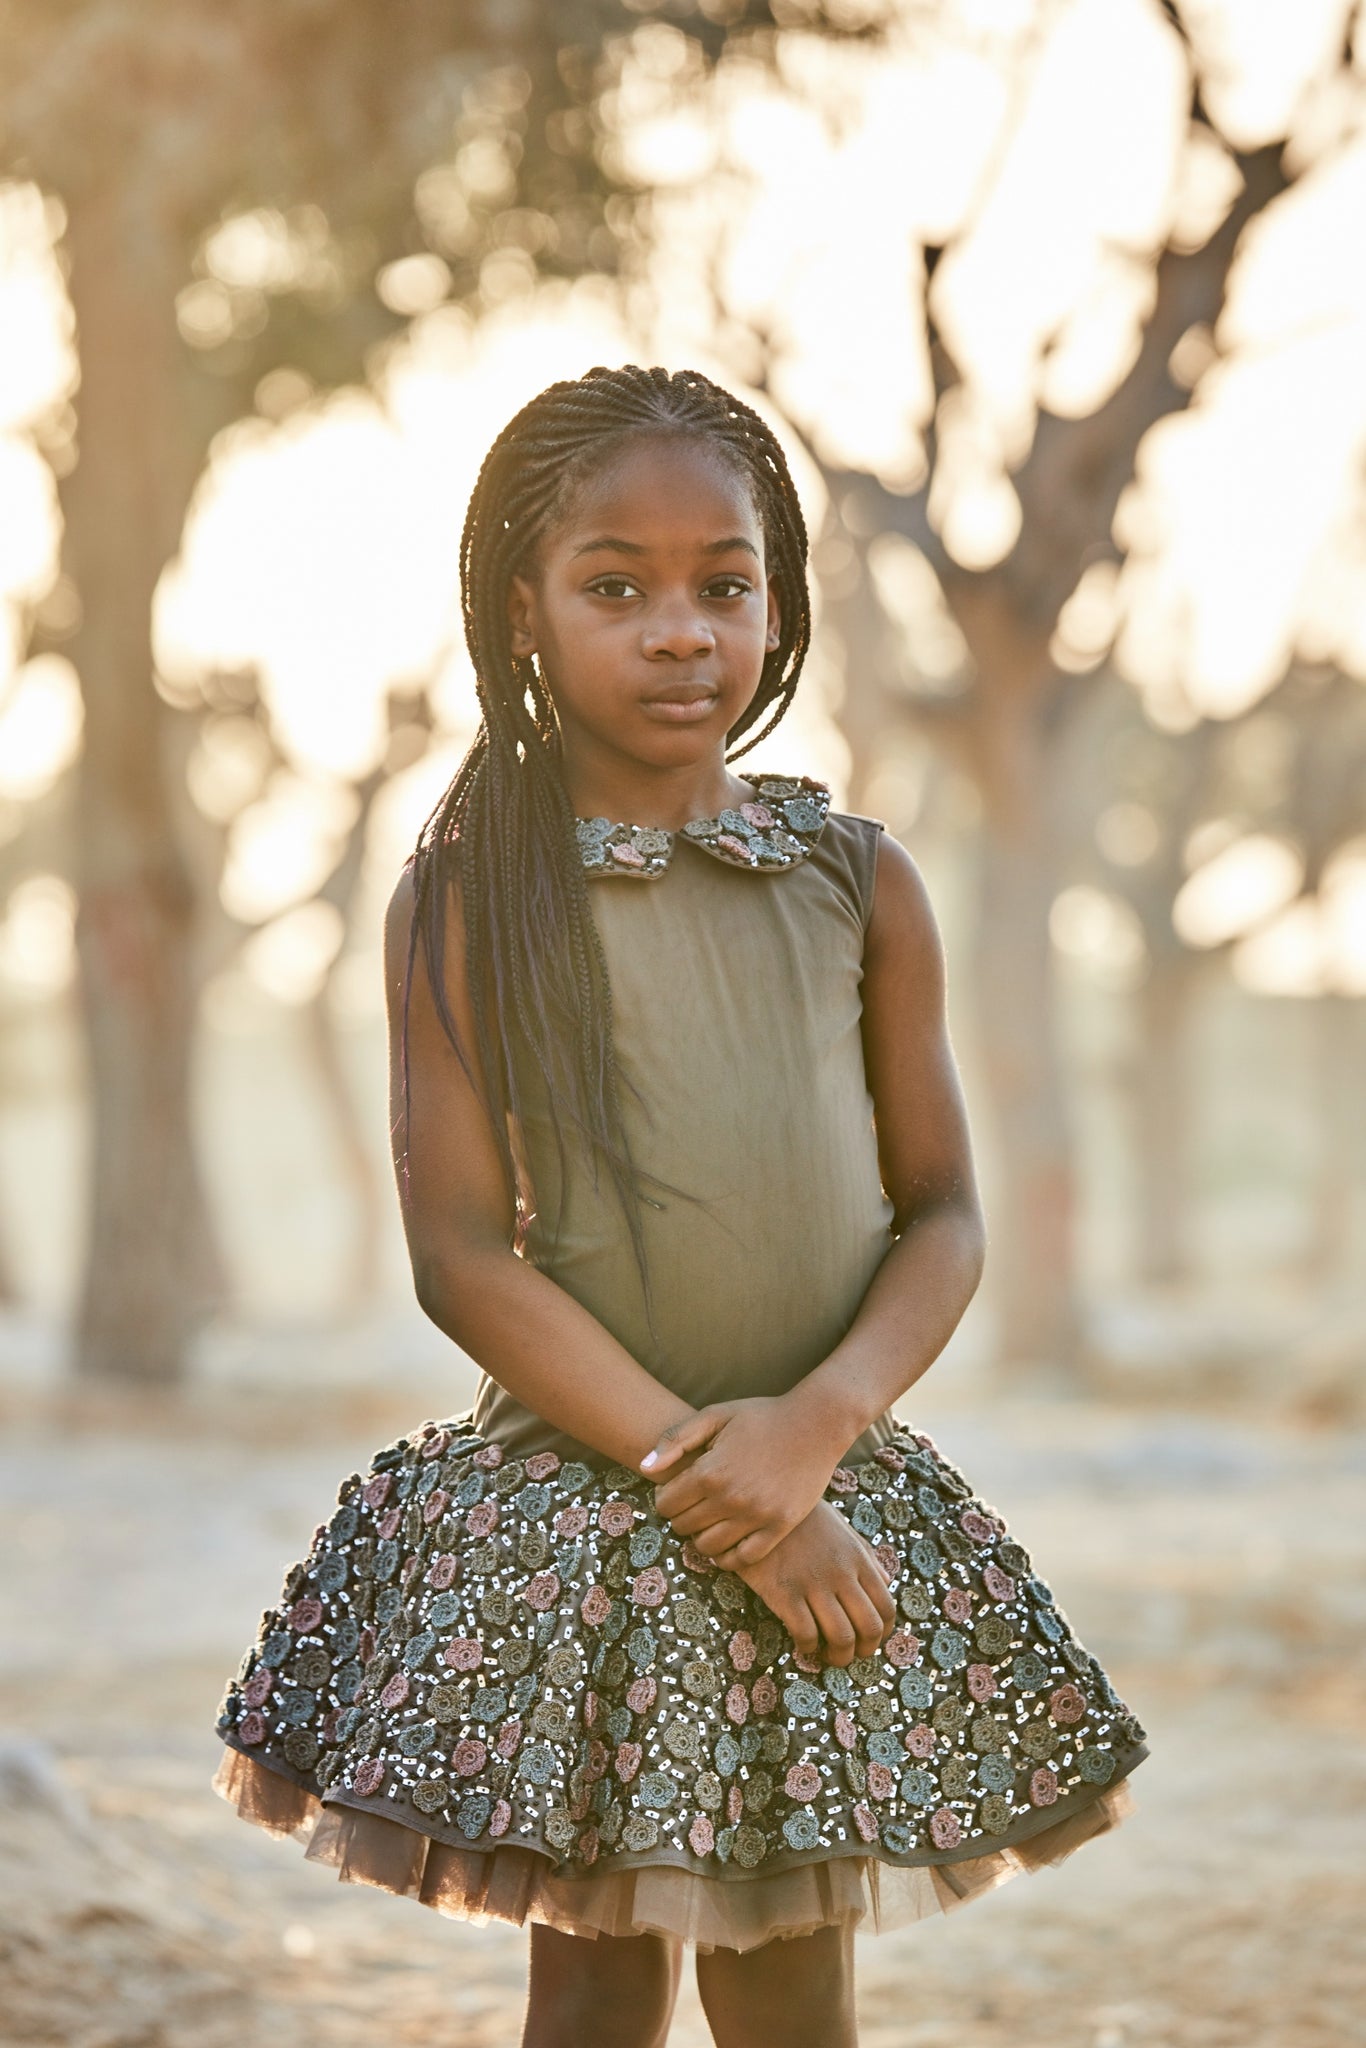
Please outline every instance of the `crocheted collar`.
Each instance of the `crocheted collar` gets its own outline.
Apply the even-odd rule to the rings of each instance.
[[[755,798],[714,816],[690,820],[678,831],[611,821],[603,817],[576,819],[576,833],[584,867],[589,876],[623,875],[642,880],[660,877],[667,869],[679,838],[727,865],[753,871],[780,871],[795,867],[806,859],[823,833],[832,796],[828,787],[810,778],[767,775],[752,778]]]

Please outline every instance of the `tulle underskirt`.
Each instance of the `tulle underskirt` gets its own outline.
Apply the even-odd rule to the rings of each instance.
[[[319,1800],[311,1791],[233,1747],[226,1747],[212,1785],[244,1818],[271,1833],[304,1842],[306,1859],[334,1867],[340,1880],[371,1885],[457,1918],[478,1922],[537,1923],[589,1938],[647,1933],[683,1939],[704,1953],[716,1948],[746,1951],[775,1938],[795,1938],[833,1924],[884,1932],[966,1904],[1017,1875],[1060,1863],[1083,1843],[1115,1828],[1137,1808],[1126,1777],[1108,1786],[1057,1823],[1020,1842],[972,1859],[903,1867],[867,1853],[830,1857],[777,1871],[724,1879],[666,1865],[561,1875],[541,1852],[505,1842],[483,1849],[455,1847],[379,1814]]]

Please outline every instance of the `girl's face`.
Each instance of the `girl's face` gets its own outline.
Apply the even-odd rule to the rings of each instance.
[[[780,644],[777,598],[765,572],[763,531],[748,488],[729,462],[702,439],[658,433],[640,436],[576,491],[569,509],[542,541],[538,575],[513,577],[508,599],[513,651],[521,657],[536,653],[558,716],[567,760],[572,767],[607,761],[660,769],[687,767],[724,750],[725,737],[756,695],[766,654]]]

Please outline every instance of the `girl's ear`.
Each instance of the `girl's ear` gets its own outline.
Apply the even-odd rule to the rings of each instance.
[[[529,581],[515,573],[509,583],[507,602],[511,649],[512,653],[519,658],[527,658],[536,651],[534,627],[534,593]]]
[[[766,649],[771,652],[779,647],[781,636],[781,617],[775,581],[770,580],[768,584],[768,609],[766,639]]]

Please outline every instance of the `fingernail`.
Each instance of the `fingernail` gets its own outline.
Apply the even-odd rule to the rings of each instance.
[[[642,1470],[649,1470],[657,1461],[658,1455],[657,1451],[652,1450],[642,1461]]]

